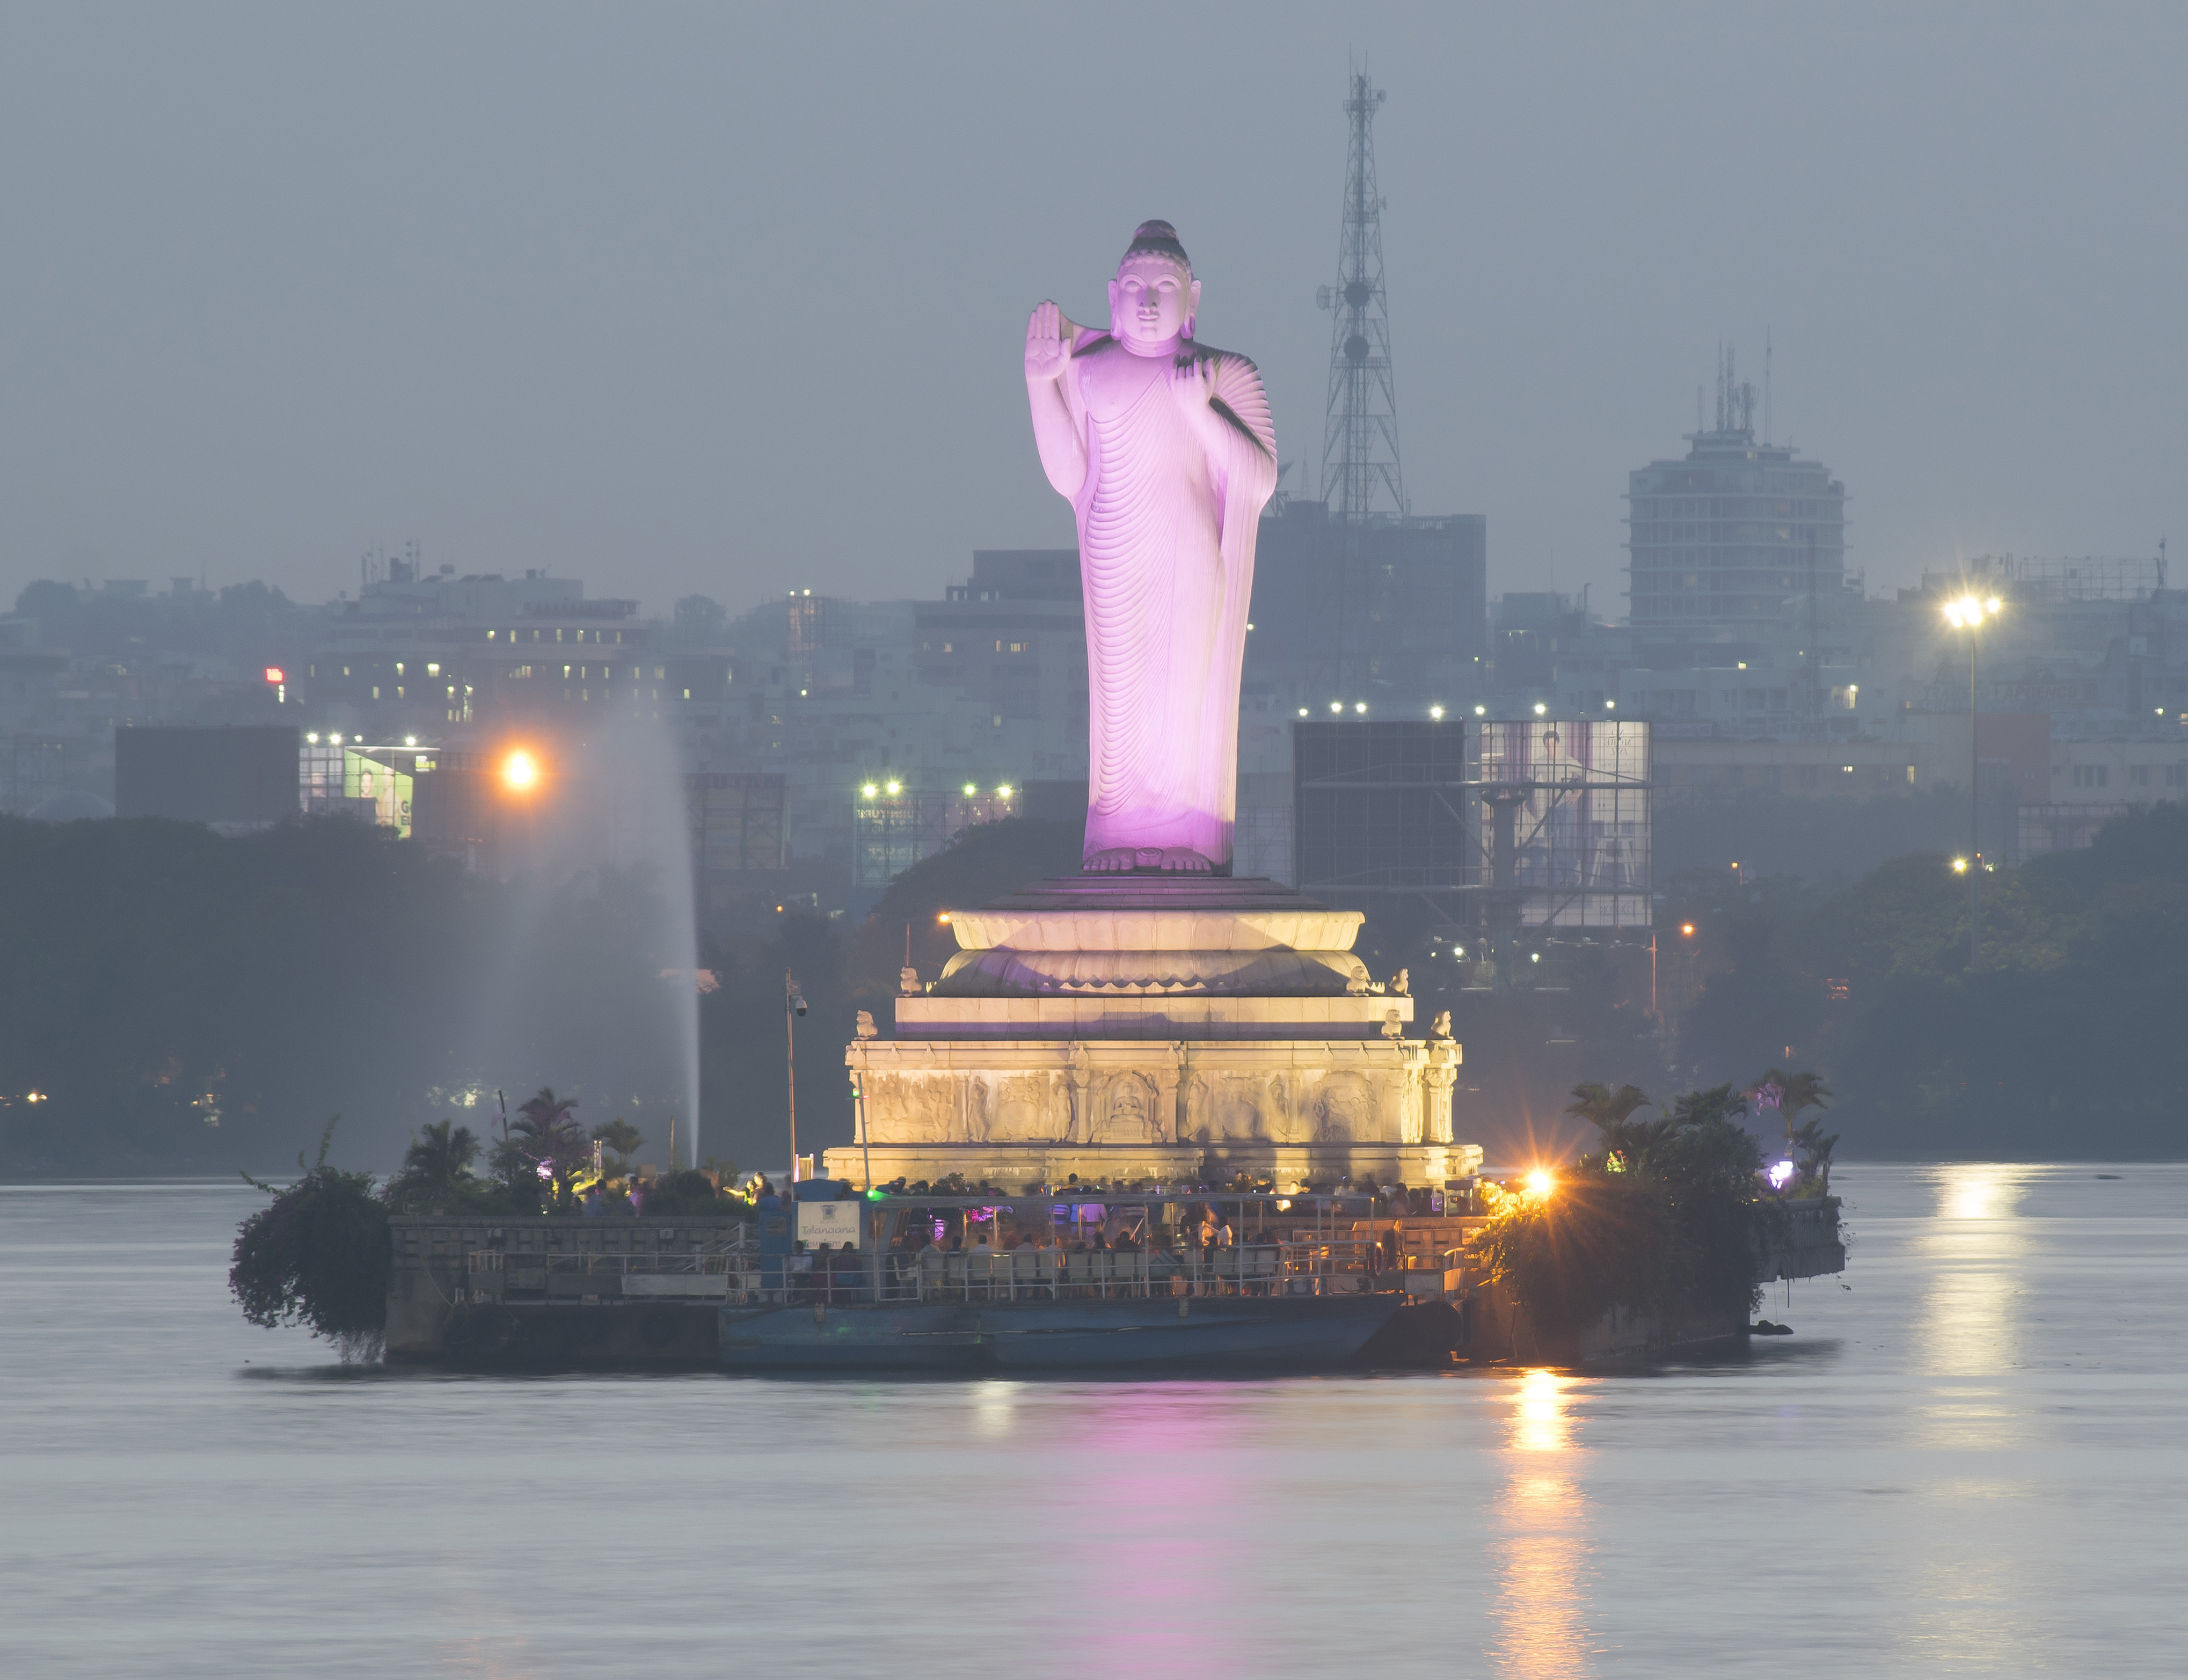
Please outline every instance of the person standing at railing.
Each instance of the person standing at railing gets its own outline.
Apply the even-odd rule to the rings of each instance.
[[[861,1254],[854,1243],[846,1240],[833,1254],[823,1255],[828,1269],[827,1286],[830,1303],[854,1301],[860,1298],[863,1267]]]

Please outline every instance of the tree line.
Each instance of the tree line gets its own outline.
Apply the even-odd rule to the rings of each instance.
[[[655,947],[660,897],[644,871],[600,871],[558,884],[484,880],[384,832],[337,818],[295,821],[237,839],[156,818],[54,826],[0,820],[0,1172],[10,1175],[267,1171],[291,1160],[339,1110],[347,1164],[389,1170],[421,1127],[448,1119],[489,1136],[504,1092],[551,1086],[574,1099],[584,1128],[626,1120],[663,1167],[680,1074],[689,960]],[[1906,854],[1847,882],[1700,870],[1672,881],[1658,905],[1659,1010],[1650,1012],[1647,969],[1592,943],[1552,949],[1557,986],[1481,992],[1450,955],[1451,935],[1388,917],[1370,921],[1356,947],[1379,978],[1409,967],[1418,1020],[1449,1008],[1464,1053],[1456,1123],[1498,1164],[1585,1147],[1565,1096],[1587,1079],[1657,1090],[1704,1089],[1775,1064],[1807,1068],[1830,1083],[1844,1154],[1909,1158],[2160,1158],[2180,1153],[2188,1079],[2173,1047],[2171,1010],[2188,968],[2188,810],[2167,803],[2118,819],[2086,850],[2045,856],[1985,878],[1983,970],[1966,967],[1967,889],[1941,853]],[[800,1147],[849,1142],[853,1119],[843,1051],[862,1009],[888,1034],[904,966],[931,982],[956,947],[946,915],[1077,865],[1076,826],[1018,820],[978,827],[901,877],[860,925],[769,905],[700,948],[714,989],[698,998],[702,1155],[774,1169],[787,1159],[786,972],[812,1006],[795,1028]]]

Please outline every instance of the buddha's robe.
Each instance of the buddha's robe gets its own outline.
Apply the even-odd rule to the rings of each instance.
[[[1090,789],[1084,855],[1118,848],[1189,848],[1226,873],[1232,860],[1241,673],[1260,513],[1275,489],[1278,468],[1268,404],[1255,366],[1244,358],[1186,342],[1177,354],[1216,359],[1215,397],[1198,426],[1171,386],[1172,356],[1137,357],[1103,333],[1082,332],[1061,386],[1086,444],[1086,476],[1074,503],[1085,594],[1090,679]]]

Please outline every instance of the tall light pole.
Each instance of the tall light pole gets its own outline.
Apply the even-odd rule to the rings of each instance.
[[[1954,863],[1970,877],[1970,972],[1981,972],[1980,921],[1980,881],[1984,867],[1980,845],[1979,753],[1977,736],[1977,662],[1980,630],[1988,619],[1998,616],[2003,605],[1997,596],[1979,599],[1971,593],[1945,604],[1944,613],[1949,626],[1966,632],[1969,652],[1971,752],[1971,843],[1967,858]]]
[[[796,1143],[795,1107],[794,1018],[807,1013],[808,1006],[790,971],[786,969],[785,994],[789,1136],[791,1151],[790,1179],[794,1184],[798,1179],[798,1158]]]

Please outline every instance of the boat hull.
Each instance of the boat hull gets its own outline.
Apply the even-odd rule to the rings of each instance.
[[[723,1309],[720,1333],[722,1366],[730,1370],[888,1370],[952,1373],[1161,1368],[1309,1369],[1340,1365],[1353,1358],[1406,1304],[1396,1294],[1300,1298],[1184,1297],[1039,1303],[922,1303]]]

